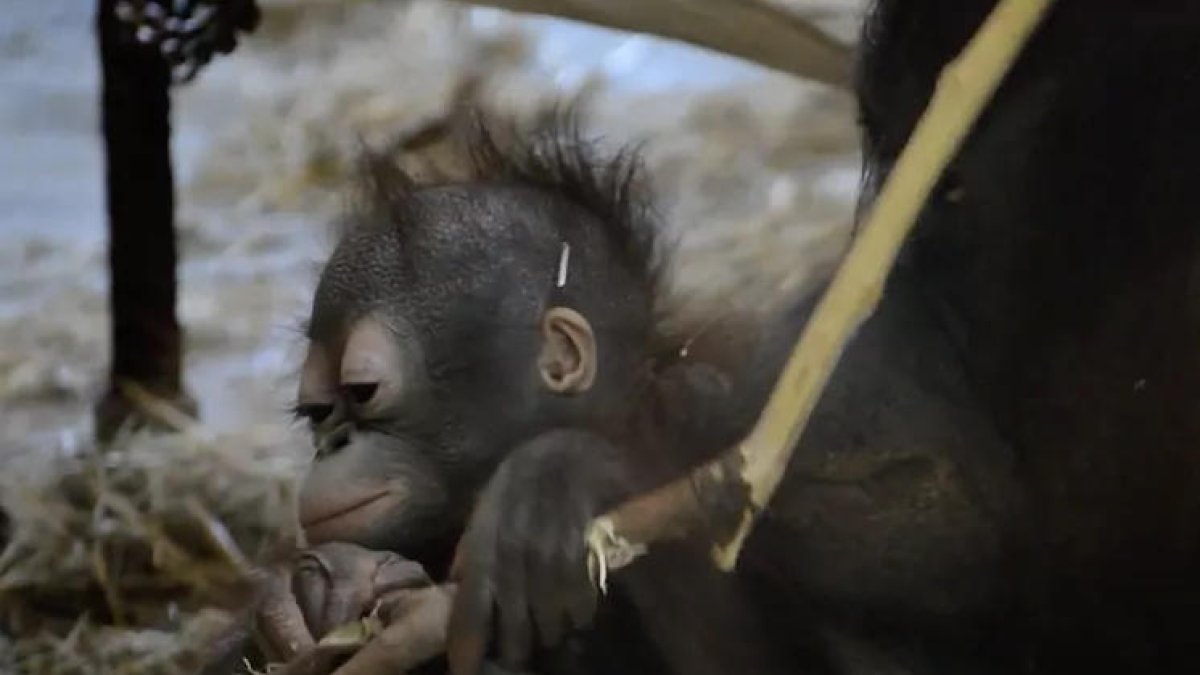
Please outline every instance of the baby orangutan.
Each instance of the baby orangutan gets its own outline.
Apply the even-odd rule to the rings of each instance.
[[[419,186],[387,159],[368,159],[367,192],[321,276],[307,329],[308,344],[295,411],[311,425],[316,454],[301,495],[301,519],[313,550],[294,571],[280,577],[260,621],[277,658],[293,659],[334,626],[375,612],[388,628],[338,673],[382,673],[412,667],[425,647],[447,640],[450,669],[460,675],[497,667],[554,672],[661,672],[660,651],[639,627],[630,605],[652,596],[619,587],[597,616],[597,594],[587,574],[583,537],[590,520],[628,496],[662,483],[725,447],[752,421],[774,369],[758,363],[793,337],[796,320],[762,351],[754,324],[739,326],[738,340],[711,321],[707,331],[668,336],[655,322],[660,234],[645,201],[637,157],[627,151],[600,160],[569,114],[555,114],[531,130],[510,133],[503,147],[487,124],[476,123],[467,139],[474,174],[461,181]],[[710,574],[703,557],[695,558],[696,573],[673,569],[668,576],[677,581]],[[769,377],[746,378],[730,365],[747,364]],[[433,579],[458,585],[434,587],[412,561],[418,561]],[[719,611],[735,616],[742,602],[732,599]],[[656,579],[645,582],[655,593],[671,585]],[[430,618],[448,613],[448,625]]]

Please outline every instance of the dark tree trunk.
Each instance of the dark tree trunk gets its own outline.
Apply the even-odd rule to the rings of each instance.
[[[176,247],[174,227],[174,188],[170,149],[170,68],[156,48],[141,45],[132,39],[131,30],[118,21],[115,11],[116,0],[98,0],[96,24],[102,73],[102,125],[105,155],[109,243],[111,334],[111,384],[127,379],[168,400],[181,396],[181,332],[176,315]],[[110,411],[110,416],[122,417],[123,413]],[[119,396],[110,390],[107,399]]]

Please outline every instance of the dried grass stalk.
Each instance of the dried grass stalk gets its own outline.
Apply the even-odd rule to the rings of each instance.
[[[170,673],[194,671],[253,597],[258,567],[291,550],[299,536],[296,506],[298,463],[270,443],[232,448],[218,439],[203,441],[191,435],[131,438],[105,453],[91,450],[75,456],[28,457],[7,467],[0,482],[0,502],[10,522],[10,538],[0,557],[0,625],[13,642],[3,651],[5,672],[56,675],[80,673]]]

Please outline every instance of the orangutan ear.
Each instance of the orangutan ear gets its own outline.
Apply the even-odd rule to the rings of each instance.
[[[564,307],[552,307],[543,314],[541,329],[543,342],[537,365],[542,382],[549,391],[561,395],[571,395],[588,391],[593,385],[597,369],[597,347],[592,329],[586,318],[575,310]]]

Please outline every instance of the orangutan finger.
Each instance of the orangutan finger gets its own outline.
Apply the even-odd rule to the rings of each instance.
[[[273,661],[289,661],[302,651],[312,647],[315,642],[307,626],[302,612],[292,591],[290,572],[282,571],[269,576],[265,583],[265,595],[256,613],[255,632],[264,650]]]
[[[334,673],[334,675],[389,675],[409,670],[446,652],[447,627],[454,595],[441,586],[393,593],[388,599],[388,618],[395,620]]]
[[[333,650],[317,647],[312,647],[298,654],[295,658],[280,666],[272,666],[269,672],[273,675],[330,675],[342,652],[338,650]]]
[[[430,586],[434,583],[419,563],[395,555],[391,555],[380,562],[373,579],[374,593],[378,597],[393,591],[408,589],[415,589]]]

